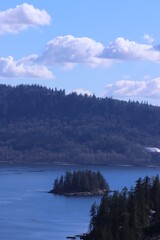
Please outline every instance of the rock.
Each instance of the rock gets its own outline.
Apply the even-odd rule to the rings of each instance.
[[[92,196],[103,196],[107,191],[105,190],[101,190],[100,188],[100,190],[88,192],[78,192],[64,193],[54,193],[54,191],[52,190],[48,192],[51,193],[52,193],[60,195],[69,196],[85,197]]]

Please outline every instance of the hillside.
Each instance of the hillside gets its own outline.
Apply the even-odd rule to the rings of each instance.
[[[1,162],[50,162],[55,163],[60,162],[90,164],[133,164],[137,165],[150,164],[160,164],[159,154],[149,153],[145,151],[145,147],[160,147],[160,108],[153,106],[136,102],[128,102],[116,100],[110,98],[100,99],[93,96],[79,96],[74,93],[66,95],[64,90],[54,90],[34,85],[35,86],[22,85],[15,87],[0,85],[0,158]]]

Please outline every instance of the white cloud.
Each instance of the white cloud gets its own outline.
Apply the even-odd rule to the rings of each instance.
[[[25,57],[20,60],[16,62],[13,58],[1,58],[0,63],[7,65],[7,70],[3,68],[0,68],[0,76],[11,77],[13,73],[13,77],[22,75],[30,76],[34,77],[41,78],[44,74],[44,78],[53,78],[53,74],[48,70],[48,67],[52,67],[59,66],[63,69],[70,69],[74,67],[79,64],[84,65],[90,67],[108,67],[114,63],[137,60],[138,61],[151,61],[156,63],[160,63],[160,45],[154,46],[150,44],[143,44],[132,41],[127,40],[121,37],[116,39],[115,41],[111,43],[105,48],[103,44],[95,41],[95,40],[85,37],[77,38],[71,35],[64,36],[59,36],[53,39],[47,43],[46,48],[42,54],[38,56],[36,55],[32,55]],[[135,87],[137,92],[142,90],[138,88],[138,83],[142,87],[142,83],[134,82],[133,91],[128,93],[127,88],[128,90],[129,86],[131,91],[131,85],[124,85],[124,84],[130,84],[129,81],[123,80],[117,83],[123,85],[123,88],[119,89],[120,93],[127,94],[136,95]]]
[[[0,14],[0,34],[13,33],[17,33],[30,27],[41,26],[50,24],[51,20],[51,18],[48,13],[44,10],[41,10],[36,8],[32,5],[30,5],[26,3],[25,3],[21,5],[17,5],[16,8],[12,8],[5,11],[1,11]]]
[[[93,95],[90,91],[80,88],[78,89],[76,89],[69,92],[70,93],[74,92],[78,94],[76,95],[86,95],[90,96]]]
[[[150,44],[154,42],[154,38],[150,35],[146,33],[145,33],[143,37],[143,38],[146,42]]]
[[[37,65],[32,63],[32,61],[30,64],[30,59],[35,59],[35,55],[33,58],[33,56],[26,58],[19,60],[21,61],[16,61],[13,59],[14,58],[10,56],[6,58],[0,58],[0,77],[3,78],[38,78],[51,79],[54,77],[52,73],[46,67],[42,65]]]
[[[91,67],[108,67],[114,63],[137,60],[142,61],[150,61],[160,63],[160,50],[159,46],[154,46],[150,44],[144,44],[138,43],[134,41],[130,41],[121,37],[117,38],[114,42],[112,42],[106,47],[101,43],[95,41],[95,40],[85,37],[77,38],[71,35],[67,35],[65,36],[59,36],[55,38],[48,42],[45,50],[42,55],[38,57],[37,62],[43,63],[48,66],[53,66],[58,65],[66,69],[70,69],[74,67],[78,64],[82,64]]]
[[[120,37],[115,40],[115,41],[110,43],[108,47],[105,48],[101,56],[101,57],[109,59],[119,60],[123,61],[134,60],[145,60],[157,62],[160,62],[160,52],[151,45],[149,44],[144,44],[138,43],[134,41],[130,41],[121,37]]]
[[[150,80],[142,81],[124,80],[117,81],[116,83],[111,84],[107,84],[105,88],[105,92],[103,93],[103,97],[109,96],[110,97],[117,97],[121,98],[126,97],[136,97],[155,98],[160,98],[160,77]]]
[[[68,35],[64,36],[59,36],[55,38],[47,43],[46,49],[38,61],[43,63],[43,64],[52,66],[57,65],[62,65],[66,66],[73,67],[77,64],[84,64],[88,65],[92,67],[103,66],[107,66],[110,64],[111,60],[103,59],[99,57],[102,53],[104,49],[104,47],[101,43],[97,42],[92,39],[85,37],[77,38],[71,35]]]

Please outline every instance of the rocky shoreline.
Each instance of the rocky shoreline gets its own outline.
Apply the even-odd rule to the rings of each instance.
[[[104,190],[98,189],[100,190],[95,191],[81,192],[74,192],[64,193],[66,192],[62,193],[55,193],[54,190],[49,191],[49,193],[51,193],[59,195],[69,196],[73,197],[71,196],[81,197],[96,196],[102,196],[108,191]]]

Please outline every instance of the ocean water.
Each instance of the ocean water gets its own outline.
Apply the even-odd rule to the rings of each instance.
[[[95,201],[99,203],[101,197],[69,197],[53,195],[48,193],[52,186],[55,178],[65,173],[66,170],[85,169],[100,170],[108,182],[112,190],[120,190],[125,186],[130,187],[134,184],[138,177],[153,176],[160,174],[160,168],[152,167],[153,168],[141,167],[127,167],[118,166],[120,167],[102,166],[70,166],[0,166],[0,240],[65,240],[67,236],[71,236],[88,231],[89,221],[89,211],[91,206]]]

